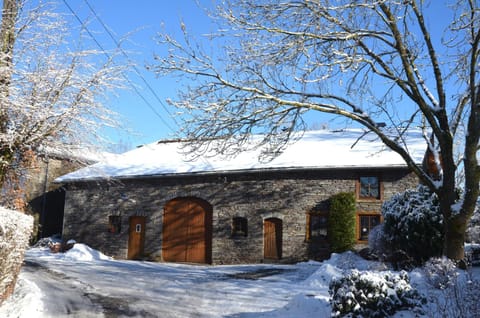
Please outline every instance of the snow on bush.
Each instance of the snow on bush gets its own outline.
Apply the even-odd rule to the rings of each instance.
[[[384,233],[384,224],[382,223],[373,228],[370,232],[368,238],[368,243],[370,251],[373,255],[380,259],[384,259],[384,254],[387,249],[386,245],[386,241]]]
[[[33,218],[25,214],[0,207],[0,303],[8,297],[13,291],[20,268],[23,261],[23,257],[33,228]]]
[[[439,258],[432,258],[426,262],[424,266],[425,276],[429,284],[434,287],[438,289],[445,289],[453,285],[458,275],[456,264],[451,260],[445,257]]]
[[[480,266],[480,244],[466,243],[465,246],[465,253],[466,259],[469,265],[474,266]]]
[[[394,251],[400,256],[403,252],[408,257],[412,258],[416,264],[421,264],[430,258],[442,255],[443,239],[443,217],[441,214],[438,200],[435,194],[432,194],[426,186],[419,185],[415,190],[409,190],[395,195],[388,201],[384,202],[382,208],[382,212],[384,219],[384,235],[387,250],[382,252]],[[394,262],[402,260],[396,260],[394,255]]]
[[[385,272],[387,273],[361,272],[357,270],[352,270],[351,273],[339,279],[333,279],[330,284],[329,289],[329,293],[331,297],[332,317],[341,317],[347,315],[350,317],[388,317],[401,310],[409,310],[417,313],[421,313],[421,307],[425,300],[410,285],[407,272],[403,271],[399,273]]]
[[[480,283],[477,269],[462,270],[456,267],[454,262],[446,258],[434,258],[426,262],[423,267],[416,269],[410,273],[413,285],[417,286],[422,291],[428,302],[424,307],[427,317],[437,317],[438,313],[442,313],[441,317],[463,317],[461,318],[479,317],[480,309],[480,290],[478,287]]]
[[[467,242],[474,243],[480,243],[480,207],[477,206],[477,207],[469,222],[467,229],[466,236],[467,234]]]

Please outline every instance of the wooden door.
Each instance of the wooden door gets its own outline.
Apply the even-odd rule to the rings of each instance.
[[[186,262],[186,252],[185,243],[187,235],[188,206],[179,200],[173,200],[168,202],[164,210],[163,227],[162,250],[163,260],[169,262]]]
[[[212,223],[212,207],[206,202],[196,198],[179,198],[169,201],[166,205],[164,210],[163,231],[162,253],[164,261],[175,262],[211,263],[211,245],[212,235],[211,231]]]
[[[273,259],[277,260],[282,258],[282,220],[275,218],[268,218],[270,219],[265,219],[264,224],[264,259]]]
[[[144,252],[145,230],[145,216],[132,216],[129,220],[129,233],[128,250],[128,254],[127,259],[139,259],[143,256]]]
[[[206,254],[205,219],[206,213],[204,209],[200,205],[190,202],[189,207],[187,224],[186,227],[187,229],[185,245],[186,251],[186,262],[201,263],[206,263]]]

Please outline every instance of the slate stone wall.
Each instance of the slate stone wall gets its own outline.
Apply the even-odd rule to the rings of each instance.
[[[197,197],[210,203],[213,207],[212,259],[214,264],[255,263],[263,262],[263,221],[273,216],[283,221],[283,238],[282,262],[293,262],[320,257],[306,239],[306,229],[307,213],[313,210],[320,211],[328,211],[328,199],[334,194],[341,192],[355,192],[358,177],[362,175],[379,175],[383,183],[384,198],[388,198],[394,193],[416,186],[418,179],[404,169],[376,170],[346,170],[301,170],[219,174],[143,178],[118,181],[108,184],[103,182],[67,184],[64,226],[63,233],[65,239],[73,238],[78,242],[83,242],[109,255],[122,259],[127,257],[129,217],[135,215],[144,215],[146,219],[145,253],[148,258],[161,261],[163,209],[168,200],[180,197]],[[232,221],[233,217],[245,217],[248,222],[248,237],[231,237]],[[380,213],[381,201],[359,201],[356,206],[358,211],[373,213]],[[120,215],[122,224],[119,233],[109,233],[108,228],[108,219],[109,215]]]
[[[31,240],[35,241],[41,238],[61,233],[63,224],[64,200],[65,193],[60,185],[53,183],[54,179],[60,176],[79,169],[87,165],[64,158],[38,156],[30,172],[27,177],[28,179],[25,186],[26,199],[28,203],[28,212],[33,215],[35,220],[34,229]]]

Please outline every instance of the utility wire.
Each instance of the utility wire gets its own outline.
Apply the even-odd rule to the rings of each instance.
[[[112,40],[113,40],[117,47],[126,58],[129,62],[131,61],[127,53],[122,49],[120,44],[118,41],[91,5],[88,0],[83,0],[87,5],[98,21],[103,27]],[[137,65],[133,65],[133,68],[138,76],[142,79],[143,82],[152,94],[157,100],[170,117],[175,121],[175,119],[155,91],[147,81],[136,66]]]
[[[140,92],[135,85],[126,75],[122,73],[122,75],[127,82],[129,83],[136,93],[154,113],[161,120],[164,125],[172,131],[175,131],[166,121],[158,111],[153,106]],[[69,10],[75,17],[82,27],[88,34],[96,44],[102,51],[105,56],[109,59],[111,59],[110,55],[107,52],[92,33],[90,31],[86,25],[67,2],[66,0],[63,0],[64,3]],[[162,105],[170,116],[172,119],[173,117],[168,111],[164,105]],[[126,54],[120,47],[118,47],[125,56]],[[138,68],[134,67],[138,75]],[[119,44],[116,40],[115,43],[119,46]],[[153,91],[150,85],[147,86]],[[158,95],[155,95],[159,100]],[[139,76],[142,78],[144,77]]]

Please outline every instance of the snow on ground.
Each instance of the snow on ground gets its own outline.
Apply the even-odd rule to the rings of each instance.
[[[329,302],[328,285],[333,277],[339,277],[352,268],[364,271],[383,271],[387,268],[381,263],[365,261],[353,253],[334,254],[330,260],[323,262],[308,262],[291,265],[274,265],[262,264],[252,265],[210,266],[113,260],[83,244],[76,244],[69,252],[53,254],[44,248],[29,249],[14,295],[0,307],[0,317],[74,317],[260,317],[328,317],[332,314]],[[426,292],[428,288],[423,277],[422,271],[418,270],[411,273],[421,292]],[[476,279],[480,279],[480,271],[475,270]],[[404,312],[402,317],[414,317]],[[439,308],[431,307],[431,313]],[[468,281],[473,285],[479,282]]]
[[[18,279],[14,293],[0,308],[0,317],[42,317],[38,315],[43,312],[43,293],[35,283],[25,277],[22,272],[22,276]]]

